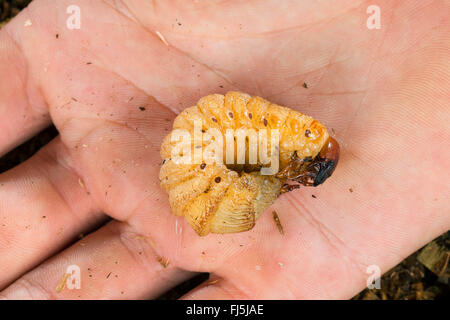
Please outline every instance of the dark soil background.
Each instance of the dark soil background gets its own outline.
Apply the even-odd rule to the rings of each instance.
[[[381,277],[381,289],[364,290],[352,299],[367,300],[388,300],[393,299],[398,300],[449,299],[450,295],[450,232],[447,232],[410,256]],[[55,137],[58,133],[55,127],[51,126],[27,142],[0,158],[0,173],[10,169],[24,161]],[[32,0],[0,0],[0,27],[24,8]],[[163,295],[158,299],[176,299],[209,278],[209,274],[204,273],[182,284]]]

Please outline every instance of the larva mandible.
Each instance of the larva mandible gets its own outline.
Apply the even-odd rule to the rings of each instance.
[[[168,193],[170,206],[174,215],[183,216],[201,237],[210,233],[230,233],[250,230],[261,213],[271,205],[280,194],[298,188],[300,184],[308,186],[316,186],[324,182],[332,173],[337,164],[339,156],[339,146],[336,140],[332,138],[322,124],[310,117],[285,107],[279,106],[259,97],[255,97],[239,92],[229,92],[225,95],[213,94],[201,98],[195,106],[186,109],[177,116],[173,125],[173,130],[164,140],[161,147],[161,154],[163,162],[160,172],[161,187]],[[225,131],[230,129],[279,130],[279,142],[277,151],[279,171],[271,175],[261,175],[259,169],[264,166],[258,157],[257,163],[249,164],[248,151],[245,164],[227,163],[223,152],[224,161],[211,163],[181,163],[172,158],[177,142],[173,138],[173,131],[182,129],[194,134],[195,124],[197,120],[201,120],[201,132],[214,128],[225,136]],[[207,148],[213,140],[203,138],[199,141],[189,142],[189,149],[194,153],[196,148]],[[299,184],[285,184],[289,179]],[[246,144],[247,151],[250,144],[247,137]],[[237,148],[236,142],[232,145]]]

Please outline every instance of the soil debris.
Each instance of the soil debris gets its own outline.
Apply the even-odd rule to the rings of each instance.
[[[67,281],[70,276],[70,274],[68,273],[64,273],[64,274],[61,278],[56,288],[56,292],[59,293],[65,288]]]
[[[275,212],[277,211],[273,211],[273,219],[281,235],[284,235],[284,230],[277,213]]]

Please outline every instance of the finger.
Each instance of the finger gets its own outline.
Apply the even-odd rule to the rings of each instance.
[[[173,265],[169,257],[160,252],[159,248],[147,236],[138,234],[126,224],[118,222],[112,222],[78,242],[74,245],[22,277],[1,293],[1,297],[9,299],[135,299],[154,298],[185,280],[194,276],[194,273],[182,270]],[[68,286],[61,285],[61,278],[64,283],[68,266],[77,266],[79,270],[79,289]]]
[[[31,268],[56,252],[72,241],[81,233],[103,220],[105,216],[98,213],[76,173],[71,169],[70,158],[61,142],[57,138],[28,161],[13,169],[0,175],[0,254],[2,262],[0,266],[0,288],[2,288]]]
[[[39,89],[35,84],[33,77],[32,72],[28,67],[26,59],[19,45],[12,36],[8,33],[10,26],[8,25],[0,30],[0,80],[0,118],[0,128],[2,133],[0,136],[0,156],[26,140],[34,134],[47,126],[50,122],[46,104],[44,99]]]

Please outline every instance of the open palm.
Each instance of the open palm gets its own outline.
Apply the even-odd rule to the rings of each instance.
[[[152,298],[199,272],[211,272],[211,280],[188,294],[185,298],[350,298],[366,285],[368,265],[378,265],[383,273],[422,245],[450,228],[448,210],[449,116],[450,77],[449,4],[441,1],[378,1],[381,11],[381,29],[366,28],[368,1],[313,2],[309,1],[139,1],[37,0],[0,31],[0,153],[4,153],[53,121],[61,135],[24,164],[0,175],[0,281],[1,297],[15,298]],[[237,90],[260,96],[315,117],[333,131],[341,145],[341,160],[332,178],[318,188],[304,188],[281,196],[249,232],[198,237],[182,218],[173,216],[158,180],[160,165],[159,147],[176,114],[205,95]],[[69,265],[81,267],[81,290],[54,290]],[[80,8],[80,29],[67,29],[67,6],[75,4]],[[284,236],[279,233],[270,212],[276,211],[284,228]],[[77,242],[78,236],[99,228]]]

